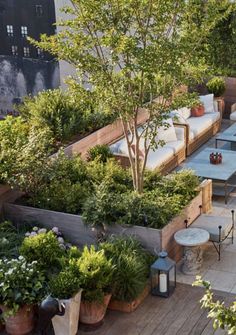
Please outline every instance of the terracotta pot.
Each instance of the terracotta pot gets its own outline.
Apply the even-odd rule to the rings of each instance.
[[[107,294],[109,295],[104,296],[104,300],[102,303],[98,302],[93,302],[81,301],[80,310],[80,322],[89,325],[95,325],[101,322],[103,319],[105,315],[107,308],[108,305],[111,298],[111,294]]]
[[[191,116],[194,117],[198,117],[203,116],[205,110],[203,105],[198,105],[200,106],[192,107],[191,110]]]
[[[33,330],[34,326],[34,307],[30,305],[25,305],[18,310],[17,313],[12,316],[7,317],[9,316],[4,317],[5,323],[6,332],[9,334],[14,335],[24,335],[29,333]],[[0,306],[3,311],[3,312],[7,312],[8,310],[9,309],[4,306]]]

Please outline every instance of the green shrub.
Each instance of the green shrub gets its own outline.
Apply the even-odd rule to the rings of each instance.
[[[138,296],[143,290],[147,284],[150,268],[151,263],[154,261],[154,257],[148,254],[141,246],[139,242],[131,237],[113,237],[107,242],[101,244],[100,248],[104,250],[107,258],[112,260],[112,264],[114,265],[113,286],[113,298],[116,299],[129,302],[137,298]]]
[[[33,195],[28,200],[28,204],[41,208],[77,214],[81,209],[90,191],[92,186],[89,180],[85,164],[79,156],[69,159],[61,152],[57,157],[47,161],[45,165],[41,169],[41,175],[42,179],[40,183],[40,187],[36,187]]]
[[[128,190],[132,190],[133,188],[132,179],[130,171],[122,168],[117,162],[113,159],[108,160],[106,164],[104,164],[95,159],[95,160],[87,164],[87,169],[90,180],[96,185],[100,185],[101,183],[105,184],[108,189],[112,192],[122,193]]]
[[[213,78],[209,80],[206,84],[206,86],[208,90],[209,93],[213,93],[215,97],[217,97],[222,96],[225,91],[226,87],[224,79],[221,77],[213,77]]]
[[[24,238],[24,236],[23,232],[17,230],[15,226],[9,221],[5,221],[0,223],[0,258],[7,257],[5,258],[10,258],[15,257],[19,255],[19,248]]]
[[[70,298],[79,291],[80,287],[80,278],[77,273],[74,272],[68,267],[52,278],[49,283],[49,290],[51,295],[59,299],[68,299]]]
[[[187,203],[195,197],[197,193],[197,189],[199,185],[200,184],[199,179],[192,170],[189,170],[185,169],[187,170],[182,170],[179,172],[170,174],[164,177],[163,178],[161,183],[160,184],[163,190],[163,193],[166,194],[170,195],[175,194],[182,195],[186,201],[184,202]]]
[[[82,296],[84,300],[89,301],[97,301],[102,302],[105,294],[111,292],[111,288],[114,268],[111,261],[106,258],[104,250],[96,251],[93,245],[89,248],[85,245],[81,256],[76,263],[76,264],[81,275],[81,285],[83,289]]]
[[[8,178],[12,175],[12,173],[15,169],[16,162],[16,158],[24,145],[27,143],[28,139],[29,127],[27,123],[20,117],[15,118],[9,115],[6,119],[0,122],[0,178],[0,182],[8,182]]]
[[[57,238],[52,231],[48,231],[50,232],[39,234],[35,234],[35,236],[30,236],[25,238],[20,248],[20,254],[26,258],[28,262],[37,261],[40,268],[47,272],[53,270],[53,267],[58,267],[59,262],[58,259],[63,256],[64,251],[60,247]]]
[[[88,154],[88,161],[94,161],[96,158],[99,162],[103,163],[106,163],[109,158],[112,158],[112,153],[109,147],[110,146],[104,145],[97,145],[89,149]]]
[[[33,125],[39,130],[48,127],[52,131],[54,139],[58,141],[62,141],[67,139],[73,135],[80,132],[84,130],[83,110],[81,108],[79,100],[75,102],[73,98],[69,94],[64,92],[59,89],[49,90],[41,92],[37,96],[33,97],[26,97],[23,104],[18,107],[20,114]]]
[[[0,260],[0,300],[2,304],[10,309],[10,313],[15,313],[18,309],[26,304],[35,304],[41,301],[42,298],[45,294],[45,279],[43,273],[39,269],[37,262],[35,261],[31,263],[26,261],[24,257],[20,256],[19,258],[15,259],[6,259]]]

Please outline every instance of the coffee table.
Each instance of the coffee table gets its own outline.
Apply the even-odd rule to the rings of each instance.
[[[176,242],[180,245],[184,246],[184,261],[182,269],[183,273],[190,275],[194,275],[198,274],[201,268],[203,257],[203,252],[201,246],[209,240],[210,236],[207,230],[197,228],[186,228],[179,231],[175,233],[174,238]]]
[[[197,176],[204,178],[212,179],[214,184],[223,184],[224,188],[224,192],[222,192],[222,187],[213,187],[213,194],[218,195],[224,195],[226,204],[230,193],[236,186],[234,178],[233,178],[236,171],[236,151],[229,150],[217,149],[217,153],[218,152],[222,154],[222,163],[217,165],[210,164],[209,157],[210,153],[214,152],[215,150],[211,148],[204,149],[198,154],[192,158],[190,158],[189,162],[182,165],[183,168],[191,169],[195,172]]]
[[[231,150],[236,150],[236,124],[234,124],[228,128],[222,133],[218,134],[215,139],[215,143],[216,149],[218,146],[218,141],[229,142],[231,145]]]

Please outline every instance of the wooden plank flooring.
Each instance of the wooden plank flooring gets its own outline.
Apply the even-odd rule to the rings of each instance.
[[[177,288],[173,296],[168,299],[150,296],[147,297],[142,305],[134,312],[130,314],[126,314],[112,311],[108,311],[103,325],[98,329],[92,332],[93,335],[214,335],[226,335],[227,331],[220,330],[215,333],[212,327],[212,321],[207,318],[207,312],[200,308],[199,301],[203,294],[203,289],[192,287],[188,285],[178,284]],[[224,299],[228,303],[232,302],[235,296],[222,292],[217,291],[216,294],[217,299]],[[84,335],[89,333],[80,327],[77,335]]]
[[[214,331],[212,327],[212,321],[207,318],[207,312],[200,308],[199,301],[203,294],[203,289],[189,286],[191,285],[178,284],[175,293],[168,299],[158,297],[148,296],[143,303],[134,313],[123,313],[112,311],[108,311],[103,324],[99,329],[89,332],[83,327],[79,327],[78,335],[165,335],[227,335],[226,331],[220,330]],[[227,293],[216,291],[216,298],[220,300],[223,298],[226,304],[234,301],[235,296]],[[46,335],[53,335],[53,331],[49,331]],[[34,332],[30,335],[39,335],[39,332]],[[2,335],[6,333],[0,333]]]

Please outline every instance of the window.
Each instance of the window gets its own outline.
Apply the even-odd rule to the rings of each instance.
[[[21,26],[21,33],[22,37],[27,37],[28,33],[28,28],[25,26]]]
[[[18,47],[14,45],[13,44],[11,48],[12,50],[12,55],[17,56],[18,54]]]
[[[42,17],[43,15],[43,9],[42,5],[36,5],[35,8],[36,16],[38,17]]]
[[[39,48],[37,48],[37,55],[39,58],[43,58],[43,51]]]
[[[29,47],[24,47],[23,49],[24,57],[29,57],[30,56],[30,52]]]
[[[13,26],[11,25],[7,25],[6,29],[7,27],[7,35],[11,37],[13,37]]]

